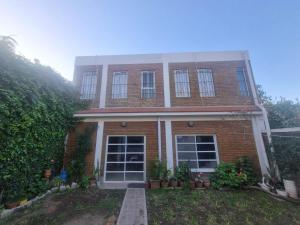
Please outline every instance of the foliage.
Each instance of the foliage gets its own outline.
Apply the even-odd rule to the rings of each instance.
[[[269,152],[269,156],[270,155],[276,160],[276,164],[278,165],[279,170],[282,177],[288,179],[293,179],[297,176],[300,176],[300,136],[299,138],[291,137],[278,137],[274,136],[276,137],[272,137],[272,146],[275,152],[270,154],[270,150]]]
[[[177,180],[182,181],[188,181],[190,177],[190,168],[189,168],[187,163],[181,163],[180,165],[175,168],[175,176]]]
[[[253,163],[250,158],[246,156],[241,156],[243,157],[238,158],[235,164],[238,172],[242,172],[246,174],[247,178],[247,185],[251,185],[256,184],[258,179],[256,173],[254,171],[253,167]]]
[[[57,177],[54,177],[51,181],[52,186],[57,187],[59,187],[64,183],[63,178],[62,180],[59,176],[55,176]]]
[[[150,179],[154,180],[158,180],[165,179],[167,175],[168,176],[170,172],[168,172],[166,163],[165,161],[161,161],[157,159],[150,162]]]
[[[211,182],[213,187],[218,189],[223,187],[236,188],[240,188],[247,180],[247,175],[243,172],[238,172],[236,166],[232,163],[220,163],[216,169],[215,173],[210,177]]]
[[[77,139],[75,151],[73,153],[70,161],[67,168],[68,172],[69,172],[70,178],[73,181],[80,182],[85,173],[86,169],[86,156],[90,151],[92,142],[91,137],[96,127],[97,126],[91,126],[86,128],[84,132],[81,134],[77,134],[76,141]]]
[[[86,190],[88,188],[89,184],[89,177],[85,175],[84,174],[81,178],[81,180],[79,182],[79,187],[84,190]]]
[[[269,96],[265,92],[259,84],[257,87],[259,96],[263,105],[264,105],[268,113],[268,117],[271,129],[278,128],[295,127],[299,127],[300,125],[300,103],[298,99],[297,98],[294,102],[293,100],[288,100],[284,98],[280,98],[279,100],[275,101]]]
[[[76,92],[72,85],[49,67],[37,63],[33,63],[21,56],[15,54],[14,49],[15,42],[12,38],[0,36],[0,136],[1,140],[0,145],[0,192],[4,189],[4,200],[10,196],[15,195],[23,189],[29,195],[37,194],[42,192],[46,186],[46,181],[42,179],[43,171],[52,159],[55,160],[55,170],[58,172],[62,165],[62,161],[64,153],[64,141],[67,132],[74,122],[73,113],[82,107],[76,97]]]

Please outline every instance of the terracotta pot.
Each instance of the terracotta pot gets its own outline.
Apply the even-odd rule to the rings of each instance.
[[[202,188],[203,186],[203,182],[199,181],[195,182],[196,189],[197,188]]]
[[[50,178],[52,171],[51,173],[51,169],[46,169],[44,172],[44,177],[48,179],[49,179],[49,176]]]
[[[210,182],[211,181],[207,180],[205,182],[204,180],[204,184],[203,182],[204,187],[209,188],[210,186]]]
[[[96,179],[94,178],[92,178],[92,180],[91,178],[89,182],[90,186],[92,186],[93,187],[97,185]]]
[[[145,189],[150,189],[151,184],[149,183],[151,182],[146,182],[145,185]]]
[[[190,185],[190,189],[195,189],[196,185],[195,181],[190,180],[192,181],[189,182]]]
[[[161,183],[161,187],[166,188],[168,187],[169,183],[168,181],[162,181]]]
[[[171,187],[175,187],[173,188],[177,187],[177,181],[175,180],[170,180],[170,182],[169,182]]]
[[[151,189],[156,189],[160,188],[160,180],[150,180],[150,183]]]
[[[182,181],[178,181],[178,187],[184,187],[184,182]]]
[[[13,202],[9,202],[5,203],[5,208],[10,209],[14,208],[18,206],[19,206],[20,202],[21,201],[17,201]]]

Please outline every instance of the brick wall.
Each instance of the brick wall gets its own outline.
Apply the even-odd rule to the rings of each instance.
[[[148,175],[149,169],[149,160],[154,160],[158,158],[158,153],[157,130],[157,122],[152,121],[154,122],[149,121],[151,122],[128,122],[126,127],[121,127],[121,122],[105,122],[104,125],[104,131],[102,151],[101,160],[101,167],[102,174],[103,176],[106,154],[107,135],[142,135],[146,136],[146,163],[147,171],[146,175]]]
[[[200,63],[196,62],[184,63],[173,63],[169,64],[170,91],[171,99],[171,106],[199,106],[206,105],[204,106],[227,105],[245,105],[254,104],[253,101],[252,94],[249,95],[252,97],[246,97],[240,96],[239,88],[238,83],[236,76],[236,67],[244,67],[245,65],[244,61],[227,61],[225,62],[210,62]],[[197,74],[197,69],[202,69],[200,68],[212,69],[214,84],[215,91],[216,97],[200,97]],[[174,71],[179,69],[188,69],[190,88],[191,97],[186,97],[180,98],[176,97],[174,75]],[[246,76],[247,81],[250,93],[251,93],[250,88],[248,77]]]
[[[109,107],[158,107],[164,106],[163,81],[163,64],[137,64],[133,65],[109,65],[108,70],[107,92],[106,101],[106,106]],[[122,99],[112,99],[112,87],[113,73],[121,71],[127,71],[128,75],[128,88],[127,90],[128,98]],[[148,70],[156,72],[155,74],[156,98],[150,99],[141,99],[141,72],[144,71],[148,71]]]
[[[86,72],[96,72],[97,80],[96,91],[96,95],[94,99],[89,101],[90,103],[90,108],[97,108],[99,107],[100,95],[101,84],[102,70],[102,65],[97,66],[93,65],[89,65],[91,66],[77,66],[75,69],[75,71],[73,80],[76,87],[79,93],[80,93],[81,90],[83,73]]]
[[[188,127],[187,121],[172,122],[173,141],[174,149],[174,166],[176,166],[176,149],[175,140],[174,136],[182,134],[215,134],[216,136],[219,155],[220,161],[229,162],[233,162],[240,156],[248,155],[253,161],[256,170],[260,175],[260,168],[254,138],[252,132],[252,128],[251,121],[245,120],[241,121],[195,121],[194,127]]]
[[[67,166],[71,156],[74,152],[76,148],[76,146],[77,136],[85,132],[85,129],[89,127],[97,127],[97,123],[93,122],[79,122],[76,126],[75,128],[71,129],[68,135],[67,145],[67,149],[64,156],[64,166]],[[86,175],[91,176],[93,175],[94,165],[95,148],[96,142],[96,133],[97,129],[94,129],[94,130],[91,137],[92,142],[90,151],[89,152],[86,157]]]

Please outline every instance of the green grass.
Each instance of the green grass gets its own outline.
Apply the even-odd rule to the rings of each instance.
[[[101,218],[105,220],[107,217],[114,215],[118,216],[124,196],[126,190],[100,190],[96,188],[92,188],[85,191],[78,189],[67,192],[61,192],[52,194],[41,200],[35,203],[31,206],[25,209],[22,209],[10,216],[4,219],[0,220],[0,225],[59,225],[69,221],[80,220],[84,216],[88,215],[88,219],[100,220]],[[91,221],[80,221],[80,224],[87,224]]]
[[[161,189],[157,190],[147,190],[147,207],[148,211],[149,225],[199,225],[203,224],[212,225],[263,225],[300,225],[300,205],[284,201],[279,201],[270,197],[266,194],[258,191],[235,191],[225,192],[213,190],[197,190],[193,191],[185,190],[168,190]]]

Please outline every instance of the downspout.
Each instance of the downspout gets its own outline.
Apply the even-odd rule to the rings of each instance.
[[[161,124],[160,117],[158,117],[157,124],[157,134],[158,138],[157,136],[158,144],[158,157],[161,162]]]

